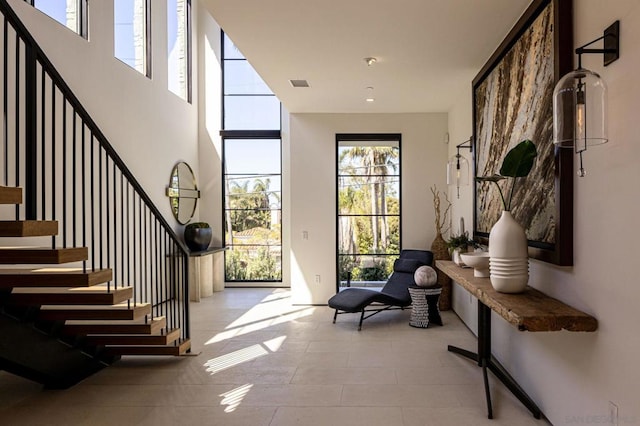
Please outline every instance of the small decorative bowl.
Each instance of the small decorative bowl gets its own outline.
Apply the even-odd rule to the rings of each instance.
[[[474,268],[474,277],[490,277],[489,268],[489,252],[479,251],[474,252],[462,253],[460,255],[464,263],[468,266]]]

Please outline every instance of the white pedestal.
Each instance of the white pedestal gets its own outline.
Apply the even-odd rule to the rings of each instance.
[[[190,301],[199,302],[201,298],[209,297],[215,292],[224,291],[224,282],[214,278],[214,261],[218,268],[223,256],[214,254],[225,250],[222,248],[219,249],[211,249],[206,252],[194,253],[189,257],[189,287]]]

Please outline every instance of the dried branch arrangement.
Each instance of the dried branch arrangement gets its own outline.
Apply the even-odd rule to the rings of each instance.
[[[434,184],[430,189],[433,195],[433,201],[435,212],[435,223],[436,231],[437,235],[442,235],[450,230],[450,222],[447,218],[451,209],[452,205],[446,193],[442,191],[443,196],[446,203],[447,204],[443,214],[441,214],[441,204],[440,193],[437,189],[437,186]],[[448,224],[448,226],[443,230],[444,224]]]

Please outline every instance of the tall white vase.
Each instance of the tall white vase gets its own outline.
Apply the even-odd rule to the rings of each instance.
[[[524,229],[513,217],[509,211],[503,211],[500,218],[491,229],[489,238],[490,272],[490,278],[492,285],[496,291],[504,293],[518,293],[524,291],[528,282],[528,247],[526,235]]]

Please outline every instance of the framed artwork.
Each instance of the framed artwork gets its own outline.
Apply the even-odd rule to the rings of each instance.
[[[559,78],[573,69],[572,14],[572,0],[534,0],[514,27],[473,81],[473,128],[475,176],[486,176],[498,173],[504,157],[509,150],[524,139],[533,140],[538,152],[534,167],[527,177],[517,179],[512,206],[512,215],[526,229],[530,257],[561,265],[571,265],[573,261],[573,151],[556,149],[552,140],[553,121],[552,112],[553,89]],[[475,182],[474,223],[474,238],[486,242],[492,226],[499,218],[503,209],[498,190],[489,182]],[[511,185],[511,179],[506,179],[500,185]]]

